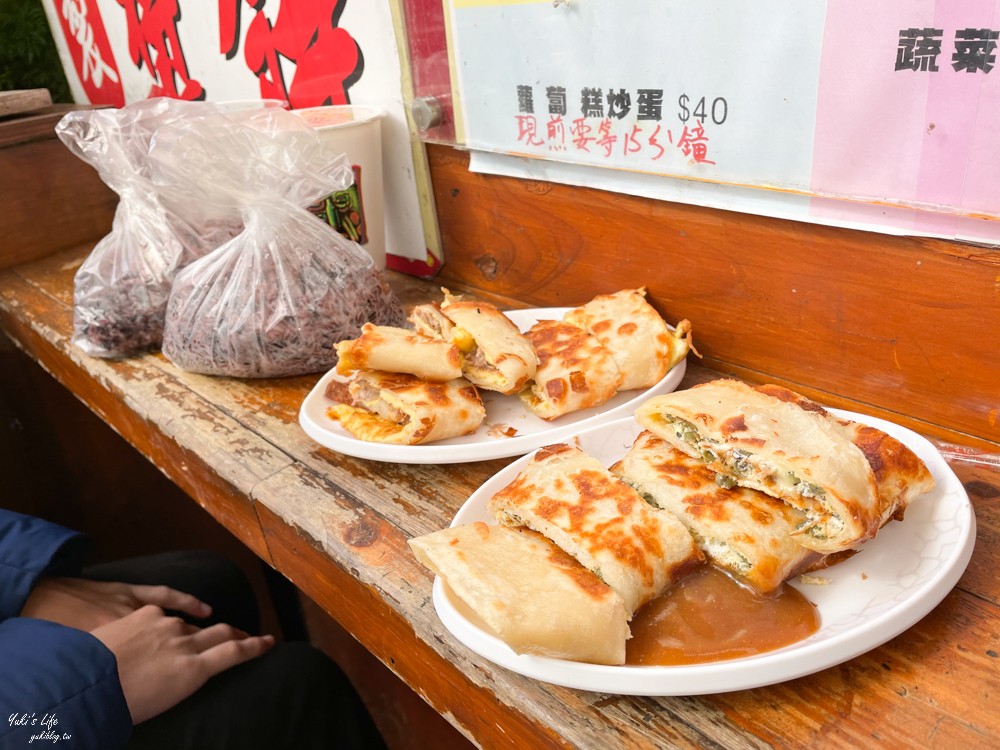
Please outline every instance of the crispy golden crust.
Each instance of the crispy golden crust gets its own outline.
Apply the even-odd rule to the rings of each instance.
[[[653,505],[671,512],[687,527],[706,556],[736,578],[762,593],[773,591],[788,577],[818,562],[820,554],[803,547],[796,541],[799,527],[805,524],[806,516],[778,499],[758,491],[740,487],[724,488],[716,484],[714,471],[645,430],[637,438],[627,455],[610,470],[621,477]]]
[[[519,392],[534,375],[537,367],[537,357],[530,343],[513,322],[492,304],[480,301],[465,300],[445,290],[445,299],[439,309],[454,324],[449,335],[461,352],[463,373],[466,378],[479,387],[509,395]]]
[[[553,543],[527,528],[515,529],[478,522],[435,532],[410,540],[409,544],[418,560],[442,577],[455,594],[495,633],[516,652],[602,664],[623,664],[625,657],[625,643],[629,636],[627,611],[621,597]]]
[[[576,326],[562,321],[543,320],[535,323],[526,334],[538,357],[539,365],[532,382],[521,395],[521,399],[530,410],[543,419],[550,420],[567,413],[600,405],[614,396],[622,379],[622,375],[609,352],[596,337]]]
[[[348,374],[357,370],[379,370],[389,372],[412,374],[422,379],[439,382],[446,382],[462,376],[461,361],[457,348],[449,342],[404,329],[367,323],[362,326],[361,334],[358,338],[339,342],[335,345],[338,356],[337,373]]]
[[[936,484],[923,461],[906,446],[895,438],[876,428],[847,420],[837,420],[846,429],[852,442],[860,449],[873,471],[879,494],[879,506],[882,524],[893,518],[902,519],[906,507],[914,497],[932,490]],[[754,387],[757,391],[790,403],[794,403],[804,410],[828,415],[827,411],[819,405],[794,392],[777,385],[767,384]]]
[[[688,532],[672,514],[652,508],[633,489],[616,478],[596,459],[570,445],[559,444],[540,448],[516,479],[487,502],[490,512],[504,524],[528,526],[548,537],[604,581],[623,597],[631,614],[704,560]]]
[[[854,548],[875,536],[882,525],[916,495],[931,489],[934,482],[918,457],[893,438],[859,424],[835,418],[817,404],[785,388],[772,385],[753,387],[741,381],[722,379],[651,399],[636,409],[636,421],[687,454],[704,461],[708,467],[737,484],[769,493],[806,512],[809,518],[800,541],[805,546],[825,554]]]
[[[328,416],[340,422],[343,428],[359,439],[371,442],[412,445],[468,434],[476,430],[485,418],[485,410],[478,392],[472,384],[460,378],[445,383],[427,382],[408,374],[373,371],[357,371],[346,387],[328,388],[327,395],[340,402],[328,410]]]
[[[611,354],[623,376],[619,391],[651,387],[662,379],[667,373],[688,352],[690,336],[690,323],[685,321],[684,330],[672,331],[660,315],[645,299],[646,288],[620,290],[612,294],[598,295],[587,303],[568,312],[564,317],[565,321],[584,329],[596,337]]]

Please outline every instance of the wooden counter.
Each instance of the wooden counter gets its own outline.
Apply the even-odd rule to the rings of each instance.
[[[637,698],[567,690],[525,678],[485,661],[459,644],[441,624],[430,600],[432,577],[408,552],[407,538],[445,527],[472,490],[508,462],[504,460],[452,465],[410,466],[351,459],[318,446],[297,425],[298,406],[319,376],[259,381],[206,377],[179,371],[157,353],[115,362],[89,358],[71,345],[73,272],[90,246],[85,245],[0,272],[0,329],[235,535],[321,606],[466,736],[483,747],[537,748],[542,747],[661,747],[778,748],[883,746],[992,748],[1000,744],[1000,579],[1000,467],[994,454],[947,448],[951,464],[969,492],[977,514],[978,538],[973,560],[959,584],[931,614],[901,636],[868,653],[817,674],[772,687],[699,697]],[[437,285],[397,275],[391,279],[404,304],[435,296]],[[683,387],[713,375],[692,362]]]

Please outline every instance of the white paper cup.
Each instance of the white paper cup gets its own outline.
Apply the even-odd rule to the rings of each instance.
[[[344,236],[357,242],[371,255],[377,268],[385,269],[385,220],[382,158],[381,120],[385,112],[377,107],[358,105],[333,105],[292,111],[317,130],[326,148],[334,154],[346,154],[353,168],[356,183],[351,188],[334,193],[325,200],[309,208],[312,212],[324,219]]]

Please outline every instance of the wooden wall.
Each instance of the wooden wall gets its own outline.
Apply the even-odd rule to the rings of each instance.
[[[431,144],[428,150],[445,255],[439,282],[479,290],[544,307],[577,304],[598,293],[645,285],[652,302],[671,323],[686,317],[693,322],[696,346],[709,367],[755,381],[779,382],[830,405],[878,414],[936,436],[1000,452],[1000,251],[936,240],[897,237],[723,211],[547,183],[470,173],[466,152]]]
[[[29,115],[0,120],[0,227],[0,270],[98,239],[108,232],[118,199],[117,195],[103,183],[95,170],[75,156],[55,137],[54,128],[62,116],[76,107],[65,105],[55,105]]]

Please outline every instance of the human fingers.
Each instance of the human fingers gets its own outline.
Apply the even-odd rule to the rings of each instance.
[[[211,606],[192,595],[163,585],[150,586],[146,585],[133,585],[130,592],[140,604],[153,604],[164,609],[178,611],[199,618],[203,618],[211,615]]]
[[[247,639],[248,634],[228,624],[220,623],[203,629],[199,629],[191,636],[191,645],[196,652],[200,653],[227,641]]]
[[[260,656],[274,646],[275,642],[274,635],[264,635],[225,640],[207,649],[197,656],[198,663],[204,671],[206,679],[238,665]]]

